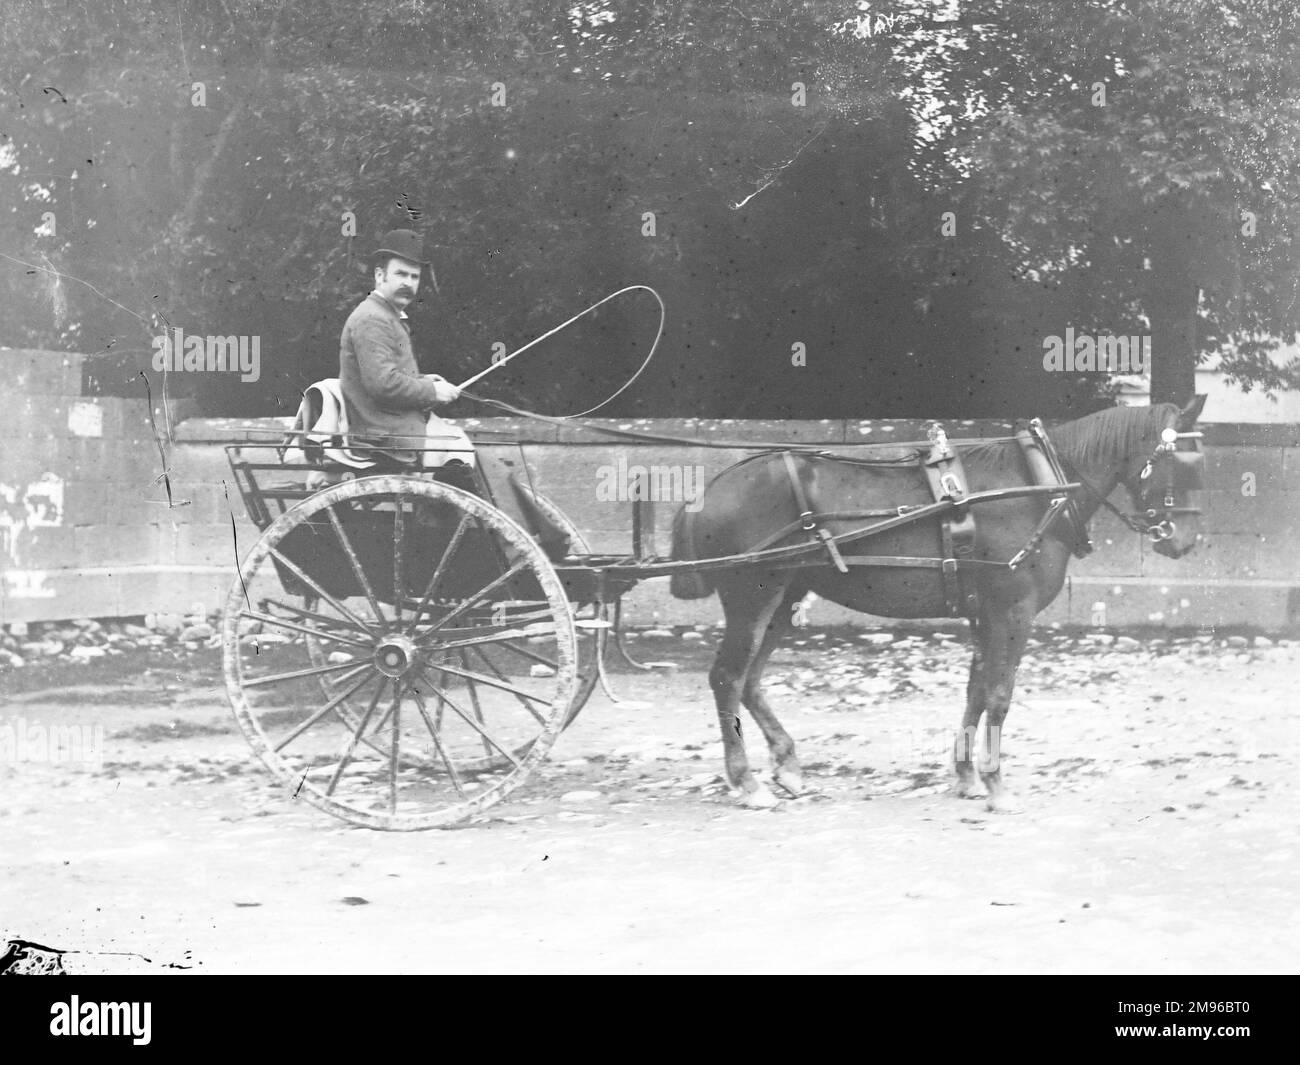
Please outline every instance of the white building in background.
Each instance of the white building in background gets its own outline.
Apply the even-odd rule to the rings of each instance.
[[[1221,358],[1215,355],[1197,369],[1195,392],[1208,396],[1202,421],[1208,423],[1300,423],[1300,390],[1289,389],[1276,392],[1271,400],[1257,384],[1248,392],[1243,392],[1240,383],[1230,382],[1217,367]],[[1145,374],[1115,377],[1119,387],[1119,402],[1124,405],[1145,405],[1149,402],[1150,376]],[[1279,366],[1300,358],[1300,345],[1284,345],[1270,355],[1270,361]]]

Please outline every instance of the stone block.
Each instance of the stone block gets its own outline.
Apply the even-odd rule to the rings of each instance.
[[[0,484],[25,490],[26,486],[38,480],[48,472],[66,481],[76,478],[76,469],[73,459],[71,444],[67,439],[56,437],[0,438]]]
[[[110,484],[106,504],[109,525],[134,525],[145,524],[169,526],[180,521],[176,515],[191,508],[181,502],[186,498],[178,490],[177,484],[172,480],[173,500],[170,505],[166,495],[166,487],[162,482],[151,483],[146,478],[132,482],[115,482]]]
[[[182,569],[172,568],[154,572],[136,571],[123,574],[118,593],[123,614],[173,613],[183,615],[199,612],[208,615],[223,608],[233,583],[233,575],[224,569],[212,570],[200,567],[186,567]]]
[[[22,395],[34,394],[45,395],[76,396],[80,395],[82,354],[38,350],[0,348],[0,378],[6,382],[6,391],[11,394]]]
[[[172,530],[149,524],[135,525],[114,525],[80,526],[75,528],[75,566],[91,568],[119,566],[144,566],[170,563],[174,556]]]
[[[1202,534],[1246,533],[1268,535],[1286,535],[1289,530],[1300,528],[1300,485],[1291,486],[1296,490],[1284,490],[1281,485],[1261,488],[1254,496],[1243,496],[1238,488],[1205,493],[1202,497],[1203,513],[1198,521]]]
[[[175,562],[184,566],[227,567],[233,576],[243,555],[252,546],[253,538],[240,539],[238,546],[232,538],[232,532],[229,524],[192,524],[179,527],[175,532]]]
[[[54,621],[90,617],[118,617],[130,612],[122,609],[119,593],[119,577],[109,572],[84,573],[76,570],[54,570],[11,570],[0,572],[0,623]]]
[[[1204,474],[1207,490],[1240,494],[1244,473],[1254,474],[1255,492],[1263,494],[1284,490],[1288,484],[1284,449],[1250,445],[1232,447],[1204,447],[1205,458]],[[1296,480],[1293,469],[1292,485]]]
[[[33,528],[21,527],[9,530],[7,554],[0,555],[0,567],[18,569],[49,569],[70,568],[75,565],[75,551],[73,529],[66,526],[44,526]]]
[[[110,486],[98,481],[72,480],[65,482],[63,491],[64,505],[63,520],[65,525],[73,526],[106,524],[108,515],[108,498]]]

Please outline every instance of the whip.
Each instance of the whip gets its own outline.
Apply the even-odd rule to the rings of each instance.
[[[544,340],[561,331],[606,303],[628,292],[642,290],[649,292],[655,299],[659,306],[660,317],[656,335],[648,353],[634,374],[616,391],[596,405],[584,411],[559,417],[566,418],[585,417],[609,403],[634,383],[649,364],[663,335],[666,316],[664,301],[654,289],[646,285],[635,284],[619,289],[579,312],[565,321],[512,352],[463,382],[458,387],[462,392],[467,388]],[[467,398],[490,402],[482,397],[468,396]]]

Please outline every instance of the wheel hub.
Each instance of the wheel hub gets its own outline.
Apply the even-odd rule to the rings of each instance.
[[[387,636],[377,645],[374,656],[375,666],[386,676],[394,678],[403,676],[416,665],[416,644],[408,637],[401,635]]]

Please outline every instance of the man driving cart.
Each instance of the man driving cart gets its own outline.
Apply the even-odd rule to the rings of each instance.
[[[440,464],[421,459],[430,438],[441,444],[447,438],[463,437],[462,433],[433,414],[433,409],[456,401],[460,390],[438,374],[421,374],[412,348],[410,323],[406,310],[418,294],[422,269],[432,265],[423,254],[423,239],[414,231],[396,228],[385,235],[372,257],[374,288],[347,318],[340,340],[340,386],[344,398],[351,441],[356,445],[379,448],[377,453],[396,463],[411,466]]]
[[[340,389],[346,408],[349,441],[386,465],[395,464],[400,468],[436,468],[436,479],[482,496],[482,486],[471,467],[476,459],[466,433],[433,414],[433,408],[454,402],[461,395],[458,387],[437,374],[421,374],[412,348],[410,323],[406,310],[419,291],[422,270],[433,266],[424,256],[422,237],[410,229],[396,229],[386,233],[372,257],[374,289],[347,317],[340,341]],[[569,536],[535,504],[532,491],[522,486],[513,474],[506,479],[512,491],[495,501],[539,539],[551,557],[563,557],[569,547]],[[436,517],[426,513],[423,520],[436,522]]]

